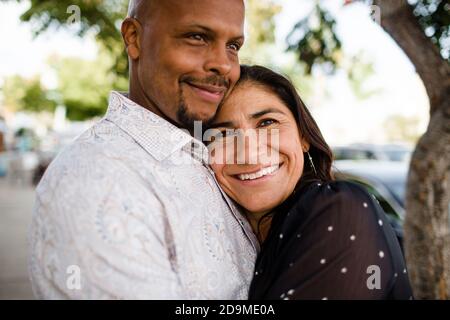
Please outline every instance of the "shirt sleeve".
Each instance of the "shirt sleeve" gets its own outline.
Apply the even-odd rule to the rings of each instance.
[[[351,183],[337,182],[314,186],[288,215],[282,225],[272,237],[278,241],[274,250],[278,252],[276,262],[272,262],[273,274],[264,275],[272,279],[262,295],[264,299],[385,299],[392,287],[396,275],[394,259],[402,259],[399,247],[392,247],[386,239],[394,235],[384,214],[376,201],[365,190]],[[265,270],[259,270],[263,274]]]
[[[38,298],[51,299],[183,299],[183,291],[177,268],[176,253],[170,226],[166,214],[170,204],[160,199],[156,191],[152,192],[152,185],[119,161],[110,160],[103,162],[102,171],[97,170],[98,166],[89,166],[68,172],[59,164],[50,169],[39,186],[29,241],[31,247],[29,267],[34,293]]]

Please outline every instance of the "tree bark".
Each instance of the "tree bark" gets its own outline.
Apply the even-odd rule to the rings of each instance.
[[[409,170],[406,194],[406,216],[404,226],[406,259],[415,297],[419,299],[450,299],[450,66],[440,55],[438,49],[424,33],[406,0],[373,0],[374,4],[379,6],[381,11],[381,27],[395,40],[412,62],[423,82],[430,100],[430,122],[426,132],[419,141],[413,154]]]

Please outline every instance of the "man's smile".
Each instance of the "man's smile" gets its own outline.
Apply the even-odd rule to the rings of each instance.
[[[190,82],[186,82],[186,83],[196,95],[202,99],[212,103],[219,103],[223,100],[225,93],[227,90],[227,88],[223,86],[218,86],[206,84],[201,84]]]

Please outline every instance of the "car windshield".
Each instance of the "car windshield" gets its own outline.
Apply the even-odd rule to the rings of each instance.
[[[394,161],[406,161],[408,160],[410,156],[410,152],[406,150],[384,150],[385,154],[388,156],[389,160]]]

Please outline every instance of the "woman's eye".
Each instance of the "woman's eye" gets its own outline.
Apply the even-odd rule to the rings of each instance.
[[[236,43],[233,43],[229,45],[229,48],[235,51],[239,51],[240,49],[240,45]]]
[[[227,132],[225,131],[221,131],[217,133],[216,133],[212,138],[213,143],[214,141],[218,141],[223,139],[227,137]]]
[[[272,119],[267,119],[262,121],[261,121],[259,125],[261,127],[266,127],[271,125],[275,123],[276,121]]]

